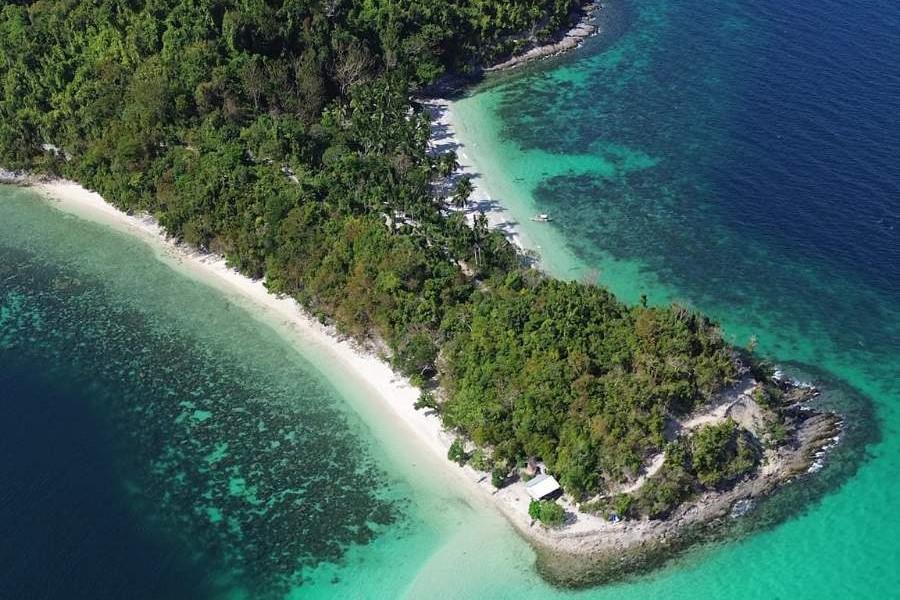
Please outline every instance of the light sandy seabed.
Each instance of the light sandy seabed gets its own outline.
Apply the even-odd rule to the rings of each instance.
[[[569,555],[602,554],[634,547],[669,536],[682,526],[703,522],[727,512],[736,500],[761,493],[784,475],[772,463],[748,488],[734,490],[714,498],[704,498],[681,511],[677,522],[640,520],[611,523],[599,517],[578,512],[574,504],[564,499],[563,504],[569,514],[569,522],[563,529],[549,530],[535,523],[528,514],[529,497],[521,480],[497,490],[491,485],[489,475],[466,466],[461,468],[445,459],[454,435],[444,431],[439,418],[433,411],[417,411],[412,407],[420,391],[394,372],[383,359],[309,316],[292,298],[270,294],[262,281],[247,278],[228,266],[224,258],[200,252],[170,239],[152,217],[127,215],[106,202],[99,194],[87,190],[76,183],[62,180],[28,181],[36,190],[62,210],[138,237],[154,248],[162,259],[194,278],[247,300],[251,308],[267,321],[275,322],[296,341],[325,355],[330,363],[372,391],[368,396],[390,410],[415,436],[421,446],[431,452],[436,461],[444,465],[448,477],[468,481],[467,489],[492,502],[524,536],[540,547]],[[491,198],[485,183],[477,179],[469,213],[470,219],[479,210],[485,213],[492,227],[500,228],[520,249],[530,248],[508,211]],[[437,134],[432,141],[432,149],[438,152],[459,147],[454,138],[452,120],[445,101],[435,101],[429,106],[436,118]],[[459,157],[463,173],[477,177],[474,164],[460,150]],[[788,463],[797,456],[783,457]]]
[[[98,194],[68,180],[35,181],[31,186],[61,210],[138,237],[153,247],[162,259],[198,280],[249,300],[267,321],[276,321],[297,341],[326,354],[329,361],[341,371],[361,382],[372,392],[369,396],[391,410],[415,434],[422,447],[432,452],[446,468],[449,476],[469,481],[471,490],[479,490],[488,497],[495,491],[484,474],[468,467],[460,468],[446,460],[447,452],[454,436],[444,430],[438,416],[431,411],[416,411],[413,406],[421,391],[392,370],[387,362],[312,318],[291,297],[271,295],[261,280],[253,280],[230,268],[223,257],[203,253],[167,238],[163,230],[151,217],[127,215],[108,203]],[[514,485],[504,490],[501,509],[519,525],[530,525],[523,486]]]
[[[454,183],[464,176],[469,176],[473,185],[473,190],[469,198],[468,206],[463,210],[471,223],[478,212],[484,213],[491,228],[498,229],[504,233],[508,240],[524,252],[537,252],[539,247],[524,235],[512,212],[499,203],[489,188],[490,183],[485,180],[473,158],[467,153],[464,145],[459,139],[451,108],[451,101],[444,99],[432,99],[423,103],[432,120],[432,133],[429,143],[429,150],[436,154],[456,151],[459,168],[440,192],[450,195]]]

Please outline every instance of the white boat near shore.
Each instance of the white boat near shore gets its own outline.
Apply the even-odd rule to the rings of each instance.
[[[531,220],[537,222],[548,222],[552,220],[552,219],[549,215],[543,213],[539,214],[538,214],[531,217]]]

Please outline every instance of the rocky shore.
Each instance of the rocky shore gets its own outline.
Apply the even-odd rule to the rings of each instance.
[[[498,490],[492,485],[490,474],[465,466],[461,470],[473,483],[492,496],[497,506],[515,527],[536,548],[538,569],[547,580],[563,586],[580,587],[601,584],[633,574],[652,570],[677,555],[680,550],[709,537],[715,537],[722,527],[751,508],[757,500],[797,477],[820,468],[826,452],[837,443],[842,421],[836,414],[813,411],[808,402],[817,392],[808,385],[786,382],[777,372],[772,384],[781,387],[786,400],[778,406],[776,419],[771,410],[761,407],[752,397],[757,382],[749,375],[699,412],[672,424],[671,437],[730,419],[755,436],[765,448],[759,467],[748,476],[723,488],[698,494],[676,508],[664,519],[634,518],[613,523],[601,515],[583,511],[576,501],[565,496],[558,500],[567,514],[566,524],[558,528],[547,528],[534,521],[528,511],[530,500],[523,481],[516,479]],[[471,177],[476,187],[466,212],[480,210],[486,214],[492,227],[498,228],[523,251],[532,247],[504,206],[490,197],[476,166],[472,165],[461,143],[457,140],[447,101],[431,100],[424,105],[432,117],[432,148],[433,152],[456,151],[460,159],[461,174]],[[647,459],[643,474],[607,493],[639,493],[641,487],[664,463],[664,453]],[[764,444],[767,428],[775,420],[785,425],[786,440],[779,444]]]
[[[602,9],[602,4],[590,1],[582,4],[577,9],[580,15],[576,15],[577,22],[574,27],[555,36],[551,42],[534,46],[523,52],[484,70],[490,72],[511,69],[528,63],[571,50],[579,46],[584,40],[598,32],[598,28],[594,21],[596,12]]]
[[[29,186],[50,181],[54,178],[48,176],[32,175],[27,172],[0,168],[0,184],[24,186]]]
[[[814,472],[827,451],[835,446],[840,436],[843,420],[835,413],[814,411],[801,401],[784,409],[782,414],[790,429],[789,440],[776,449],[767,452],[763,463],[757,471],[729,489],[707,492],[681,505],[664,520],[627,520],[590,531],[580,531],[566,527],[555,529],[533,524],[525,527],[520,521],[516,526],[534,546],[538,556],[537,567],[543,576],[556,584],[567,587],[583,587],[601,584],[657,568],[691,544],[726,535],[729,522],[742,516],[767,494],[805,474]]]

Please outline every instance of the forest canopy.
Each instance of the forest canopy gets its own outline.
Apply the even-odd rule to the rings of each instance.
[[[421,383],[435,379],[441,391],[427,402],[441,412],[444,422],[489,452],[493,463],[511,464],[525,458],[541,458],[572,494],[589,494],[634,475],[645,457],[663,447],[662,429],[667,415],[688,413],[736,376],[733,352],[712,322],[683,308],[627,307],[595,284],[556,281],[529,268],[500,232],[490,230],[482,215],[471,224],[433,189],[455,162],[453,157],[428,154],[429,118],[410,98],[447,72],[466,72],[551,34],[570,20],[570,0],[281,0],[40,0],[0,2],[0,43],[3,63],[0,105],[0,165],[69,177],[98,192],[125,211],[148,211],[177,239],[223,255],[243,274],[265,278],[270,291],[292,295],[311,312],[346,333],[383,347],[397,369]]]

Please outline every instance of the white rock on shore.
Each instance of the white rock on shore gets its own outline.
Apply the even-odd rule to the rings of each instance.
[[[552,56],[577,48],[587,38],[599,32],[599,28],[591,21],[596,11],[602,8],[602,4],[590,3],[582,8],[584,15],[575,26],[571,29],[558,41],[532,48],[521,54],[513,57],[503,62],[485,69],[488,72],[511,69],[533,61]]]

